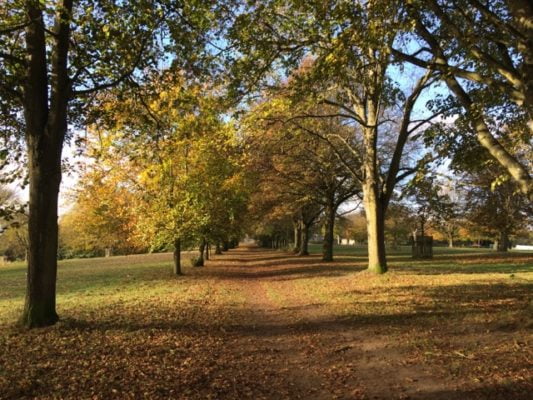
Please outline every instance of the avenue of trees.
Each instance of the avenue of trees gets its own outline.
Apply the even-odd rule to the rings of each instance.
[[[379,0],[365,1],[235,0],[219,1],[5,0],[0,11],[0,147],[2,243],[28,262],[26,301],[21,321],[27,328],[55,324],[57,257],[166,250],[173,250],[175,274],[181,274],[181,249],[198,249],[194,264],[200,267],[212,246],[218,253],[230,247],[246,233],[256,236],[265,246],[292,247],[297,254],[306,255],[312,232],[323,236],[323,261],[332,261],[335,236],[348,235],[368,246],[368,270],[375,273],[387,272],[386,242],[396,246],[412,235],[437,232],[451,245],[468,230],[498,241],[498,249],[507,250],[511,236],[530,230],[533,187],[531,178],[533,118],[533,6],[529,0]],[[58,223],[58,198],[63,171],[74,167],[63,153],[65,145],[83,150],[85,163],[76,187],[68,193],[71,204]],[[9,190],[15,183],[29,188],[28,205]]]

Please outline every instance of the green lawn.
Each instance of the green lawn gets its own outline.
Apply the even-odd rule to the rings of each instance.
[[[457,254],[485,254],[494,252],[495,251],[487,248],[469,248],[455,247],[453,248],[436,246],[433,248],[435,256]],[[349,245],[334,245],[334,254],[339,255],[367,256],[367,249],[366,245],[357,245],[353,246]],[[411,246],[399,246],[396,248],[387,247],[387,255],[396,256],[404,255],[409,257],[411,254]],[[322,244],[310,244],[309,249],[310,253],[322,253]]]
[[[155,295],[161,295],[173,290],[178,283],[173,277],[172,255],[168,253],[157,254],[120,256],[105,258],[90,258],[63,260],[59,262],[57,290],[59,309],[60,313],[83,313],[87,310],[104,305],[108,306],[118,302],[142,301],[139,296],[150,298]],[[0,324],[12,322],[21,311],[24,299],[26,267],[23,262],[14,262],[0,267]],[[182,263],[187,264],[187,255]]]

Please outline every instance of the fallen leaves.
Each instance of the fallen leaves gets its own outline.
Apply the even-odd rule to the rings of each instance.
[[[530,259],[514,258],[512,262],[521,262],[520,280],[491,272],[495,264],[487,261],[487,272],[433,274],[431,265],[413,268],[410,260],[395,263],[388,278],[357,274],[348,262],[332,266],[313,259],[311,269],[305,260],[286,256],[277,264],[276,253],[250,255],[252,262],[231,262],[232,252],[179,279],[172,276],[169,260],[144,261],[143,257],[103,260],[103,265],[71,261],[60,267],[60,323],[54,327],[29,331],[19,330],[10,326],[23,299],[24,270],[0,271],[3,284],[0,303],[0,398],[78,398],[109,399],[164,398],[217,399],[282,399],[311,398],[368,399],[430,398],[433,393],[448,390],[446,399],[524,398],[531,387],[531,284]],[[469,266],[481,271],[485,257],[468,258]]]

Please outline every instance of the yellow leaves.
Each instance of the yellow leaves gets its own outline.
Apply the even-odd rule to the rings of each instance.
[[[110,34],[110,26],[108,25],[103,25],[102,27],[102,31],[106,37],[107,38],[109,38]]]
[[[329,53],[325,58],[325,62],[328,63],[333,63],[335,60],[335,55],[333,53]]]

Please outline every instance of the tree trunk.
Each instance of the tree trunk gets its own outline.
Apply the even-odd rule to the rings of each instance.
[[[27,327],[35,327],[52,325],[59,319],[56,310],[56,288],[58,233],[57,213],[60,178],[60,158],[51,163],[42,159],[36,150],[40,146],[31,139],[28,144],[30,156],[29,169],[30,185],[29,208],[29,222],[28,227],[29,241],[27,287],[24,310],[21,320],[22,324]]]
[[[448,235],[448,247],[453,249],[454,245],[453,235]]]
[[[59,319],[56,310],[56,287],[58,240],[58,198],[61,179],[61,155],[64,139],[67,129],[67,112],[70,95],[70,86],[67,67],[70,33],[69,21],[72,8],[72,0],[64,0],[54,26],[55,42],[52,48],[50,89],[48,83],[48,68],[46,54],[46,44],[43,14],[37,2],[26,2],[26,9],[30,22],[26,28],[27,74],[24,89],[24,114],[28,155],[29,191],[29,212],[28,233],[29,239],[27,285],[24,310],[20,322],[27,327],[34,327],[52,325]]]
[[[333,204],[327,204],[325,211],[325,232],[323,244],[323,255],[322,260],[328,262],[333,260],[334,233],[334,226],[336,211],[336,209]]]
[[[225,240],[223,243],[223,251],[225,252],[229,250],[230,246],[229,241]]]
[[[202,240],[199,247],[199,255],[194,264],[195,267],[200,267],[204,266],[204,253],[206,245],[206,244],[205,240]]]
[[[507,233],[505,232],[500,232],[500,236],[497,247],[497,251],[502,252],[507,252],[509,247],[509,237]]]
[[[220,242],[217,242],[216,244],[215,253],[216,255],[220,255],[222,254],[222,250],[221,247]]]
[[[303,223],[302,225],[301,236],[301,245],[300,250],[298,254],[300,256],[305,256],[309,255],[308,248],[309,236],[310,224]]]
[[[363,185],[364,191],[364,203],[367,225],[368,249],[368,270],[378,274],[381,274],[387,272],[387,268],[385,246],[384,221],[384,212],[373,188],[366,184]]]
[[[295,224],[294,229],[294,244],[295,242],[294,249],[293,248],[294,253],[299,253],[301,248],[302,240],[302,224],[301,220],[298,219]]]
[[[176,238],[174,242],[174,251],[173,255],[174,263],[174,274],[177,275],[182,275],[181,266],[181,243],[180,238]]]

